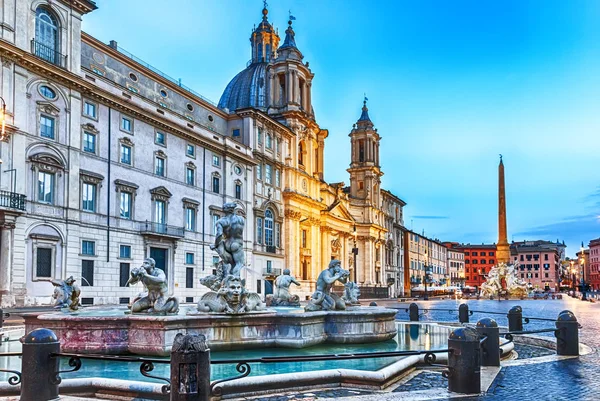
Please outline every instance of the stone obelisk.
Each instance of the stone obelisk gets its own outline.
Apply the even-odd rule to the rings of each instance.
[[[498,235],[499,233],[496,254],[497,263],[509,263],[510,259],[510,248],[507,239],[506,205],[505,186],[505,180],[504,167],[502,159],[502,155],[500,155],[500,161],[498,171],[499,180],[498,197]]]

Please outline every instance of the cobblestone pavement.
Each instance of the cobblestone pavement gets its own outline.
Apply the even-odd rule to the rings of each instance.
[[[451,398],[455,400],[474,401],[490,401],[565,400],[592,401],[600,400],[600,362],[597,350],[600,346],[600,303],[594,304],[566,297],[562,300],[509,301],[467,300],[470,310],[506,313],[513,305],[520,305],[523,309],[523,316],[555,319],[561,311],[567,309],[573,311],[582,327],[580,331],[580,342],[594,348],[594,352],[576,359],[503,367],[486,394],[476,397]],[[409,400],[411,392],[438,388],[442,390],[447,388],[447,381],[438,372],[424,371],[389,392],[378,391],[372,392],[366,391],[356,394],[358,390],[336,389],[307,392],[282,396],[260,398],[261,401],[282,401],[332,399],[352,397],[352,401]],[[517,351],[520,355],[519,359],[554,354],[541,348],[516,344]],[[425,302],[417,302],[421,308],[457,308],[462,301],[448,300],[436,300]],[[422,320],[439,321],[457,321],[457,315],[446,312],[432,311],[422,315]],[[530,330],[554,327],[553,322],[532,320],[524,329]],[[378,301],[379,305],[400,308],[407,308],[408,304]],[[500,325],[508,325],[505,316],[488,314],[496,319]],[[471,322],[475,322],[487,314],[475,312],[471,318]],[[408,320],[408,314],[400,309],[398,316],[398,320]],[[426,399],[446,400],[450,399],[440,391],[440,396]]]

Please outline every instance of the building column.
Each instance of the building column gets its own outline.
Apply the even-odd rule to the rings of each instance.
[[[293,82],[292,75],[292,71],[288,70],[286,74],[286,93],[287,103],[291,103],[293,100],[293,85],[292,87]]]
[[[11,287],[12,265],[13,234],[13,231],[15,227],[14,223],[10,222],[4,222],[1,227],[0,236],[0,294],[9,294]]]

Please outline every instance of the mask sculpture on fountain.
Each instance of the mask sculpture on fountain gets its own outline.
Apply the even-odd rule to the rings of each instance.
[[[71,276],[65,280],[57,280],[59,279],[49,280],[54,287],[53,298],[55,302],[54,308],[67,308],[71,311],[75,311],[78,310],[80,305],[79,298],[81,292],[79,286],[75,284],[75,279]]]
[[[141,281],[145,287],[146,291],[138,295],[133,301],[130,307],[132,313],[140,313],[144,312],[148,313],[157,314],[177,313],[179,309],[179,303],[177,297],[168,297],[168,291],[166,275],[161,269],[156,268],[155,261],[153,258],[147,258],[140,267],[132,269],[130,278],[127,284],[133,285]]]
[[[247,292],[243,281],[238,277],[232,275],[228,275],[223,282],[221,287],[218,292],[209,292],[203,295],[198,303],[198,311],[203,312],[211,312],[233,314],[238,314],[255,311],[259,311],[266,308],[259,295],[255,293]]]
[[[514,265],[508,265],[505,263],[499,263],[498,265],[493,267],[488,274],[486,282],[481,285],[480,296],[501,296],[506,295],[514,297],[524,297],[527,293],[527,284],[517,277],[517,270]],[[506,288],[504,289],[502,285],[502,280],[504,279],[506,283]]]
[[[360,290],[358,286],[355,282],[348,281],[344,285],[344,294],[342,298],[347,306],[360,305],[358,299],[360,296]]]
[[[350,272],[342,268],[340,260],[332,260],[327,269],[321,272],[317,280],[316,289],[309,302],[305,307],[305,311],[336,310],[346,310],[346,303],[339,297],[331,292],[332,287],[336,281],[346,284],[350,275]]]
[[[215,243],[210,247],[220,256],[220,261],[217,267],[217,274],[200,279],[200,283],[212,290],[201,297],[197,307],[198,311],[234,314],[263,310],[265,306],[258,294],[249,292],[245,289],[245,281],[241,279],[240,274],[244,264],[243,232],[246,220],[241,216],[234,214],[237,206],[234,202],[223,204],[223,209],[226,214],[216,222],[216,234]]]
[[[300,302],[299,295],[291,294],[289,289],[292,283],[300,287],[300,283],[291,275],[290,269],[286,268],[283,272],[283,274],[277,277],[274,283],[274,291],[272,295],[267,295],[266,300],[267,306],[299,306]]]

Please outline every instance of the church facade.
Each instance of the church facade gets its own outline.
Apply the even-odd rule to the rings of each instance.
[[[120,48],[116,42],[103,43],[81,31],[81,19],[98,7],[91,1],[6,0],[0,26],[0,95],[6,103],[6,136],[0,144],[0,290],[3,306],[50,303],[51,279],[74,276],[83,287],[83,300],[85,304],[128,303],[141,289],[125,287],[130,269],[141,264],[144,257],[153,257],[168,276],[170,288],[184,302],[195,302],[204,291],[198,279],[212,273],[218,256],[209,247],[214,241],[214,223],[223,213],[222,204],[235,201],[247,220],[245,243],[247,268],[243,273],[248,287],[264,295],[270,293],[273,279],[287,266],[302,284],[298,292],[303,299],[313,292],[317,276],[333,257],[339,259],[360,285],[399,295],[403,292],[403,200],[381,188],[380,139],[365,105],[349,136],[352,143],[349,184],[325,182],[324,149],[329,132],[317,124],[310,94],[315,76],[296,44],[295,33],[290,20],[283,42],[268,19],[268,9],[262,9],[262,19],[251,35],[251,63],[227,85],[218,105]]]

